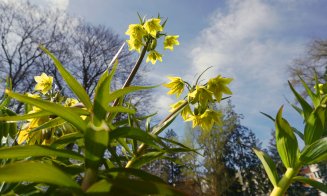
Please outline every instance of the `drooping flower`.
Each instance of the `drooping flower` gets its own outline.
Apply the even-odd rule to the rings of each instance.
[[[146,61],[147,62],[151,61],[152,64],[155,64],[157,60],[161,62],[162,62],[162,55],[156,51],[155,50],[151,50],[148,55]]]
[[[39,76],[35,76],[34,79],[37,83],[35,87],[35,90],[41,91],[43,93],[41,94],[45,94],[52,88],[53,78],[53,77],[46,75],[48,74],[43,73]]]
[[[185,82],[179,77],[173,77],[169,76],[171,77],[167,77],[172,81],[168,83],[163,85],[164,86],[170,89],[170,91],[166,94],[176,94],[177,98],[178,97],[183,93],[185,85]]]
[[[215,124],[217,125],[221,125],[221,113],[210,109],[207,109],[203,114],[193,115],[192,115],[186,120],[188,121],[192,121],[192,126],[193,128],[197,126],[201,127],[202,130],[206,131],[210,131]]]
[[[187,95],[192,104],[197,102],[202,106],[206,107],[208,103],[208,102],[213,100],[212,97],[212,92],[208,90],[205,86],[201,86],[197,85],[195,90]]]
[[[131,40],[127,40],[127,41],[129,48],[130,51],[134,50],[138,52],[139,53],[141,53],[141,49],[144,44],[143,43],[143,42],[138,39],[134,38],[129,39]]]
[[[169,36],[165,36],[164,45],[164,49],[170,49],[172,52],[174,48],[173,49],[174,45],[179,45],[179,41],[176,39],[180,36],[176,35],[167,35]]]
[[[148,33],[154,38],[156,38],[157,32],[159,32],[163,30],[163,28],[160,23],[162,21],[158,18],[154,18],[147,20],[143,26],[147,33]]]
[[[219,75],[215,78],[213,78],[208,81],[208,90],[210,90],[214,95],[217,101],[220,102],[221,98],[222,100],[222,95],[225,94],[231,95],[232,93],[230,89],[229,89],[227,85],[234,79],[230,78],[225,78],[220,75]]]
[[[31,119],[28,119],[28,123],[25,123],[22,128],[22,129],[19,133],[17,142],[20,144],[24,142],[25,141],[27,141],[28,144],[33,144],[37,143],[40,144],[43,139],[43,136],[42,131],[29,132],[33,129],[43,124],[49,120],[49,118],[48,116],[44,116],[44,117],[35,118]],[[40,111],[41,109],[37,107],[33,106],[33,109],[28,113],[31,114]]]
[[[142,25],[138,24],[130,24],[127,31],[126,30],[125,34],[130,36],[132,40],[133,39],[142,40],[142,38],[146,33],[146,32]]]

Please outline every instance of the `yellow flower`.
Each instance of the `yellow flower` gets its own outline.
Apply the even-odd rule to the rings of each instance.
[[[135,39],[142,40],[142,38],[146,33],[146,32],[143,27],[142,25],[138,24],[130,24],[128,29],[125,33],[125,34],[130,36],[131,38]]]
[[[213,78],[208,81],[208,90],[210,90],[214,95],[217,101],[218,101],[219,103],[222,98],[223,93],[231,95],[232,93],[230,89],[226,86],[234,79],[230,78],[224,78],[220,75],[219,75],[215,78]]]
[[[72,98],[67,98],[64,105],[65,107],[69,107],[73,106],[78,103],[80,102],[76,99]]]
[[[141,49],[144,44],[143,43],[143,42],[138,39],[130,38],[132,39],[128,40],[127,41],[129,48],[130,51],[134,50],[138,52],[139,54],[141,51]]]
[[[179,97],[182,93],[184,91],[185,83],[180,77],[168,77],[171,81],[170,83],[162,85],[168,88],[170,88],[170,91],[166,94],[176,94],[177,97]]]
[[[151,50],[148,55],[146,61],[147,62],[151,61],[152,64],[155,64],[157,60],[161,62],[162,62],[162,55],[156,51],[155,50]]]
[[[187,121],[188,117],[189,119],[191,115],[192,117],[193,114],[189,104],[186,106],[185,107],[181,112],[181,115],[184,121]]]
[[[170,111],[169,109],[169,112],[173,112],[183,104],[186,102],[185,100],[181,100],[176,103],[170,105],[171,109]]]
[[[192,121],[193,125],[192,126],[193,128],[197,126],[201,127],[202,130],[206,131],[210,131],[215,124],[219,125],[223,124],[221,122],[221,113],[210,109],[208,109],[202,114],[196,115],[192,115],[191,117],[186,120],[188,121]]]
[[[187,95],[192,104],[197,102],[202,106],[206,107],[208,103],[208,101],[213,101],[212,96],[212,92],[207,89],[206,88],[205,86],[201,86],[197,85],[195,90]]]
[[[152,18],[145,22],[145,24],[143,26],[147,33],[148,33],[154,38],[156,38],[156,35],[158,31],[162,31],[163,29],[161,25],[160,24],[161,20],[158,18]]]
[[[164,49],[171,49],[169,50],[173,51],[173,46],[175,45],[179,45],[179,41],[176,39],[180,36],[176,35],[169,35],[165,37],[164,44]]]
[[[45,117],[36,118],[29,120],[30,122],[23,125],[23,129],[19,132],[17,143],[20,144],[26,141],[30,144],[34,144],[36,143],[40,144],[43,139],[42,135],[42,131],[30,132],[33,129],[43,124],[49,120],[49,119],[47,116]],[[33,113],[36,111],[32,112],[32,111],[29,113]]]
[[[52,88],[53,78],[54,77],[48,76],[44,73],[42,73],[41,76],[35,76],[34,78],[37,83],[35,87],[35,90],[39,90],[40,91],[44,94],[45,94]]]
[[[33,98],[40,98],[40,95],[36,94],[26,93],[27,96]]]

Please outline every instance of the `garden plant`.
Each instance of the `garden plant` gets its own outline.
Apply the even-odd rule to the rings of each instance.
[[[163,86],[169,89],[168,93],[182,98],[171,106],[170,114],[158,123],[150,122],[154,115],[140,116],[130,100],[124,98],[130,93],[151,89],[160,86],[131,86],[132,82],[144,59],[153,64],[164,59],[157,49],[163,42],[163,48],[173,51],[174,47],[179,45],[178,35],[170,35],[164,32],[166,21],[160,17],[147,19],[139,17],[139,24],[130,24],[126,33],[130,38],[127,42],[129,50],[138,52],[139,56],[129,76],[120,89],[112,89],[111,84],[115,77],[116,66],[124,66],[119,63],[119,56],[125,44],[124,43],[99,79],[93,96],[90,97],[80,83],[74,78],[51,52],[40,44],[40,49],[49,56],[74,96],[68,97],[54,87],[52,76],[42,73],[35,77],[35,91],[23,94],[12,92],[9,77],[0,107],[0,195],[22,194],[31,195],[35,194],[54,195],[64,194],[75,195],[183,195],[186,194],[165,183],[160,178],[143,171],[141,167],[155,160],[164,159],[168,153],[187,152],[194,154],[195,150],[173,140],[159,136],[180,114],[184,121],[191,121],[194,127],[199,127],[203,132],[208,132],[216,126],[222,126],[221,120],[222,114],[215,106],[232,94],[228,86],[233,80],[219,75],[206,81],[201,75],[193,83],[186,81],[179,77],[169,77],[170,81]],[[305,128],[303,133],[292,127],[282,116],[282,106],[275,119],[268,115],[276,124],[276,143],[281,160],[287,169],[284,176],[278,176],[273,162],[266,153],[257,149],[253,149],[261,161],[274,188],[270,195],[283,195],[293,181],[299,181],[313,186],[325,192],[327,187],[323,184],[298,175],[302,166],[327,160],[327,129],[326,120],[327,84],[320,84],[316,81],[315,93],[303,82],[312,103],[309,103],[290,86],[301,107],[293,106],[304,118]],[[25,114],[16,114],[8,107],[12,98],[25,104]],[[305,142],[304,148],[300,150],[295,134]],[[173,143],[174,149],[166,144]]]

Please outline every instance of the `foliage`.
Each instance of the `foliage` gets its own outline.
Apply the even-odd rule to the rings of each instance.
[[[303,132],[297,130],[290,125],[282,116],[283,107],[280,108],[275,119],[270,117],[275,123],[276,133],[275,131],[276,148],[280,159],[283,165],[286,169],[284,176],[280,177],[277,172],[276,165],[272,159],[264,152],[254,149],[264,166],[268,176],[274,188],[271,195],[281,195],[285,193],[293,181],[304,182],[311,185],[320,190],[326,192],[326,185],[308,178],[300,177],[297,176],[303,166],[322,162],[327,159],[327,142],[326,116],[325,118],[326,110],[326,92],[324,89],[324,84],[320,85],[317,78],[315,80],[315,93],[311,90],[301,77],[299,78],[312,103],[310,104],[295,90],[289,81],[289,85],[301,107],[301,108],[295,105],[292,105],[303,118],[305,126]],[[295,133],[303,140],[305,145],[303,149],[300,151],[298,143]]]
[[[53,78],[44,73],[35,77],[36,84],[35,93],[23,94],[14,92],[11,88],[7,88],[4,102],[1,106],[3,116],[0,119],[5,125],[19,122],[18,132],[10,134],[15,142],[11,143],[8,134],[2,134],[7,141],[7,147],[0,148],[3,152],[0,157],[2,162],[0,179],[3,183],[0,190],[1,194],[18,194],[25,188],[24,194],[104,194],[143,195],[154,194],[179,195],[184,194],[167,185],[160,179],[139,169],[143,166],[155,160],[165,158],[167,154],[179,152],[189,152],[193,150],[175,141],[158,136],[175,118],[185,106],[195,105],[195,110],[199,110],[195,114],[190,110],[189,116],[202,115],[211,126],[219,120],[214,109],[208,109],[210,104],[221,100],[203,100],[203,93],[212,94],[205,85],[201,86],[201,92],[197,86],[189,86],[189,94],[195,94],[184,101],[183,106],[176,109],[157,125],[151,126],[149,117],[137,117],[135,107],[129,102],[124,102],[124,97],[133,92],[150,89],[157,86],[130,86],[146,54],[151,56],[151,52],[155,51],[157,39],[168,35],[163,32],[166,21],[161,24],[161,17],[148,19],[141,19],[138,27],[143,32],[128,30],[132,40],[141,39],[142,44],[140,55],[132,71],[121,89],[113,89],[112,85],[119,62],[118,61],[124,46],[121,47],[97,83],[92,97],[89,96],[85,88],[70,73],[52,53],[43,46],[40,46],[41,50],[48,55],[53,62],[57,70],[76,97],[67,97],[62,95],[60,90],[53,88]],[[22,115],[15,115],[7,109],[8,103],[7,99],[12,98],[25,104],[26,113]],[[175,38],[169,42],[165,41],[165,47],[177,45],[178,41]],[[119,114],[125,114],[128,118],[122,120],[115,118]],[[147,119],[145,125],[140,124],[143,119]],[[202,127],[207,128],[204,123],[199,123]],[[124,186],[128,183],[132,186]]]

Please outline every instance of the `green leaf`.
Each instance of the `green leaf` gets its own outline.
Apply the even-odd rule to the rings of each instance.
[[[58,139],[54,141],[51,145],[51,147],[55,148],[59,148],[60,147],[65,146],[71,143],[75,143],[77,141],[75,140],[83,139],[83,134],[82,134],[79,132],[73,132],[75,133],[66,134],[62,136]]]
[[[322,138],[321,137],[323,133],[323,126],[318,114],[318,112],[320,111],[316,110],[310,114],[306,122],[304,132],[304,141],[306,145],[309,145],[320,138]]]
[[[116,100],[116,99],[121,97],[132,92],[143,90],[155,88],[159,86],[161,85],[159,85],[157,86],[132,86],[126,87],[122,89],[117,90],[111,93],[109,97],[107,98],[107,102],[110,102]]]
[[[293,168],[297,162],[297,156],[299,153],[298,143],[296,138],[291,127],[288,122],[284,119],[282,117],[282,113],[283,107],[281,107],[278,112],[276,119],[275,125],[276,129],[276,143],[277,149],[283,163],[286,168]]]
[[[264,152],[257,149],[253,148],[253,150],[260,160],[263,165],[265,170],[267,174],[269,179],[273,185],[275,187],[276,187],[279,181],[279,178],[277,172],[276,166],[272,159]]]
[[[0,181],[5,182],[21,182],[25,181],[32,182],[36,182],[56,185],[74,189],[79,190],[79,185],[76,184],[74,180],[73,180],[68,176],[64,173],[55,167],[51,165],[39,162],[34,162],[30,161],[28,162],[18,162],[6,165],[0,168]]]
[[[323,183],[310,179],[302,176],[295,176],[297,177],[293,177],[293,181],[298,181],[303,183],[308,184],[317,189],[324,192],[325,193],[327,193],[327,184],[323,184]]]
[[[108,96],[109,98],[110,88],[110,84],[113,76],[116,70],[118,65],[118,61],[116,61],[110,73],[107,70],[103,73],[98,82],[98,84],[96,87],[94,101],[93,109],[92,110],[98,124],[101,120],[105,119],[107,113],[106,108],[108,107],[109,103],[109,101],[107,101]]]
[[[129,168],[111,168],[113,169],[109,169],[105,171],[109,173],[109,174],[112,173],[124,174],[127,175],[125,176],[130,175],[141,178],[142,180],[156,182],[164,183],[164,181],[160,178],[156,176],[144,171],[139,169]]]
[[[59,157],[70,158],[78,160],[83,160],[83,158],[81,155],[71,151],[55,149],[50,147],[44,146],[32,145],[28,145],[26,146],[22,146],[4,147],[0,148],[0,159],[13,159],[24,158],[32,156],[55,156]]]
[[[74,112],[71,108],[62,106],[62,105],[38,99],[32,98],[27,96],[12,92],[7,90],[6,93],[11,97],[17,99],[17,100],[25,103],[34,105],[46,111],[50,112],[59,116],[69,122],[73,125],[79,130],[83,132],[86,130],[86,123],[81,119],[79,115]]]
[[[314,105],[314,107],[318,107],[320,104],[320,100],[319,96],[312,92],[312,91],[301,77],[299,76],[301,82],[307,93],[311,99]]]
[[[114,130],[110,131],[110,136],[109,136],[111,141],[115,139],[122,138],[126,138],[135,139],[143,142],[148,145],[158,149],[162,149],[161,148],[157,146],[155,142],[161,143],[158,138],[155,137],[149,133],[146,132],[140,129],[131,127],[121,127]]]
[[[259,112],[262,114],[274,122],[275,122],[275,119],[273,117],[266,113],[262,112]]]
[[[294,127],[292,127],[292,129],[294,132],[295,133],[304,141],[304,134],[300,131],[298,130]]]
[[[51,115],[53,113],[46,111],[39,111],[37,112],[28,114],[13,116],[2,116],[0,117],[0,121],[4,121],[13,122],[26,120],[36,118],[38,118]]]
[[[95,183],[87,190],[87,194],[111,195],[115,196],[116,195],[155,195],[176,196],[181,196],[186,194],[166,184],[160,182],[150,181],[146,181],[135,179],[131,179],[127,177],[119,176],[113,179],[101,180]]]
[[[52,119],[41,125],[37,127],[30,130],[29,133],[31,133],[42,130],[43,129],[48,129],[56,127],[62,125],[66,122],[65,120],[59,117]]]
[[[89,111],[92,107],[92,104],[90,99],[87,93],[81,84],[66,70],[55,56],[43,46],[40,46],[41,49],[53,60],[54,64],[60,73],[63,78],[66,82],[72,91],[79,99],[84,105]]]
[[[136,112],[134,109],[128,108],[121,106],[113,106],[115,107],[108,106],[106,109],[106,111],[111,112],[117,112],[124,113],[135,114]]]
[[[313,110],[309,103],[307,103],[307,101],[293,88],[292,84],[288,81],[290,87],[297,100],[300,104],[302,108],[304,117],[306,119],[308,118],[310,114]]]
[[[157,160],[164,155],[164,152],[160,151],[159,152],[157,151],[153,151],[155,152],[150,152],[146,153],[134,158],[133,160],[132,158],[132,163],[130,167],[137,168],[139,168],[146,164],[155,160]]]
[[[310,145],[305,147],[302,152],[300,156],[300,159],[303,163],[308,164],[312,164],[327,160],[327,137],[325,137],[314,142]]]

